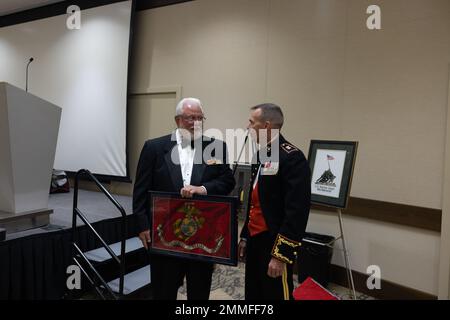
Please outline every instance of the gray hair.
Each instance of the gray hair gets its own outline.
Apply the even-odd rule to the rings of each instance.
[[[176,114],[174,115],[178,116],[183,114],[183,106],[187,103],[198,105],[202,112],[203,114],[203,111],[202,104],[200,100],[196,98],[189,97],[181,100],[179,102],[176,107]]]
[[[279,106],[272,103],[264,103],[255,106],[251,108],[251,110],[255,110],[260,109],[261,111],[261,121],[268,121],[272,123],[276,128],[281,129],[283,125],[284,121],[284,118],[283,113],[280,107]]]

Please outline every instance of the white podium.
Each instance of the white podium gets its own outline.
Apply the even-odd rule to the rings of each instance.
[[[61,114],[61,108],[7,83],[0,81],[0,228],[5,228],[8,233],[41,226],[49,223],[49,214],[53,211],[48,209],[48,201],[51,178],[54,161]]]

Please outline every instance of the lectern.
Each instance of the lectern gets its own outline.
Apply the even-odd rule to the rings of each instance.
[[[0,228],[4,228],[9,233],[38,227],[49,223],[49,216],[52,211],[48,209],[49,190],[56,149],[61,113],[61,108],[10,84],[0,81]]]

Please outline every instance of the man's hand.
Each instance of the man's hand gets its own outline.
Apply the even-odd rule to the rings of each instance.
[[[238,257],[241,262],[245,261],[246,255],[246,244],[247,244],[245,240],[240,240],[238,248],[238,252],[239,256]]]
[[[285,269],[285,263],[277,259],[272,257],[269,263],[267,273],[269,277],[276,278],[282,275],[282,274]]]
[[[144,248],[148,250],[148,247],[151,242],[150,231],[151,230],[146,230],[139,233],[139,238],[141,241],[144,247]]]
[[[207,189],[201,186],[196,186],[188,185],[184,187],[183,187],[180,192],[181,196],[185,198],[192,198],[194,194],[205,195],[207,194],[206,190]]]

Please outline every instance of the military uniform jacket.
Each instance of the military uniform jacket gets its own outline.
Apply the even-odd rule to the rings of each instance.
[[[260,165],[261,165],[261,171],[258,180],[258,189],[261,209],[269,231],[276,239],[271,252],[272,256],[286,263],[291,264],[295,261],[296,252],[304,235],[309,215],[311,194],[310,171],[309,165],[302,151],[297,148],[288,142],[280,134],[279,139],[279,161],[277,170],[263,170],[265,163],[252,164],[252,176],[250,188],[252,188],[255,179]],[[247,213],[247,219],[241,232],[241,238],[248,238],[249,234],[248,229],[248,221],[250,206],[249,202]],[[268,152],[274,152],[269,145]],[[259,152],[256,157],[259,159]]]

